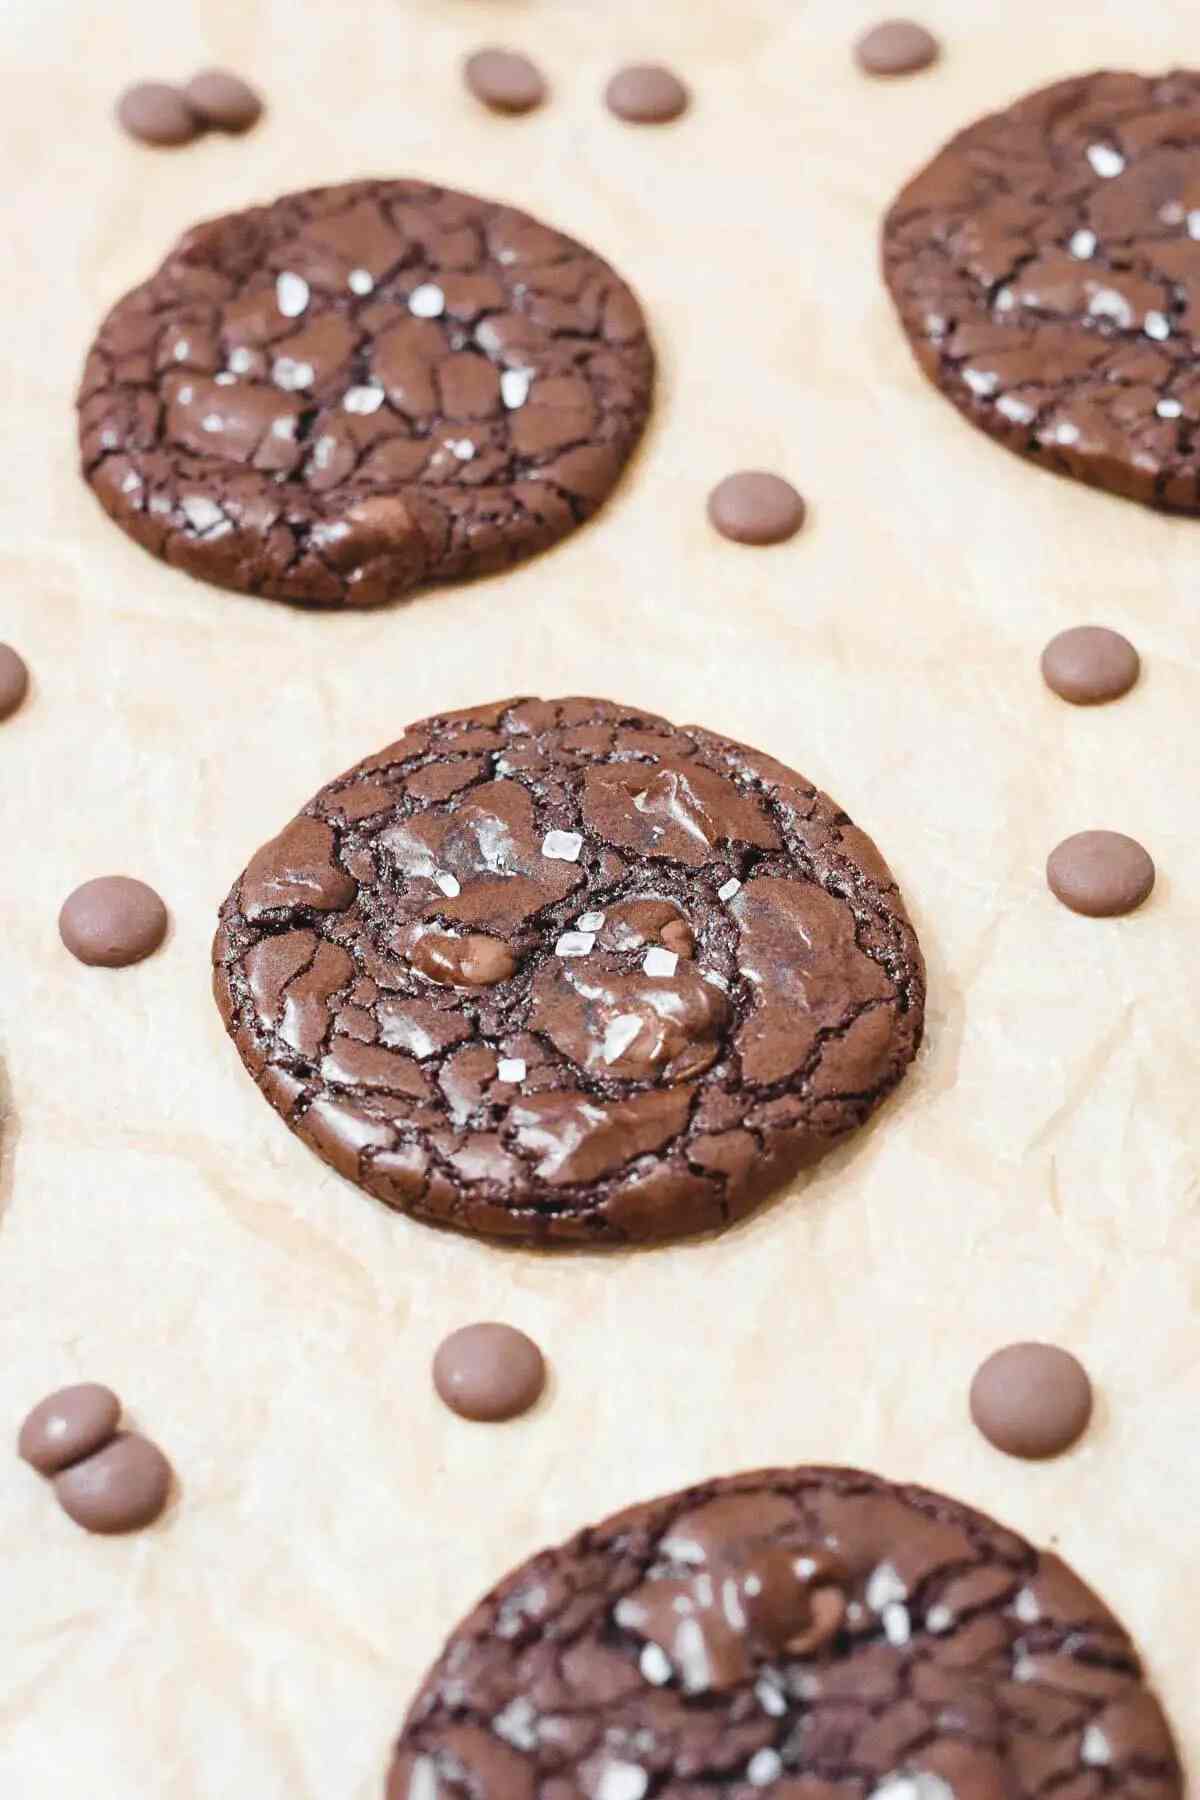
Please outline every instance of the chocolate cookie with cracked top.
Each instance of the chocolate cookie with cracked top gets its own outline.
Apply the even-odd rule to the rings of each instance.
[[[920,1042],[925,994],[922,957],[894,881],[871,841],[821,792],[770,758],[710,733],[603,700],[513,700],[429,719],[325,788],[249,865],[225,902],[214,948],[216,998],[242,1057],[266,1098],[322,1157],[373,1195],[412,1215],[489,1236],[598,1242],[658,1239],[725,1225],[863,1121],[899,1080]]]
[[[1163,509],[1200,513],[1200,73],[1174,72],[1159,78],[1104,72],[1059,82],[960,132],[900,194],[883,225],[883,259],[886,278],[920,365],[963,414],[1010,448],[1058,472]]]
[[[1169,1729],[1127,1634],[1102,1601],[1060,1560],[953,1500],[847,1469],[803,1468],[734,1476],[628,1510],[533,1558],[486,1597],[451,1637],[404,1723],[387,1784],[387,1800],[701,1800],[767,1791],[778,1800],[1034,1800],[1052,1791],[1075,1800],[1179,1800],[1183,1779]]]
[[[195,576],[251,594],[314,604],[367,606],[394,599],[420,586],[495,570],[559,540],[592,514],[611,491],[641,432],[652,396],[653,358],[638,301],[609,266],[574,240],[505,205],[398,179],[311,190],[201,225],[184,236],[154,276],[114,306],[89,355],[78,400],[83,471],[108,514],[144,548]]]

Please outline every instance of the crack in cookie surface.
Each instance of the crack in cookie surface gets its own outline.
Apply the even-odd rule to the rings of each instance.
[[[1062,474],[1157,507],[1191,513],[1200,512],[1200,379],[1196,371],[1200,316],[1200,74],[1178,71],[1159,78],[1104,72],[1060,82],[966,128],[901,193],[884,221],[883,262],[888,285],[921,367],[962,413],[1008,447]]]
[[[378,1198],[423,1218],[497,1236],[615,1241],[669,1237],[726,1224],[862,1122],[899,1080],[920,1042],[925,995],[922,957],[893,879],[874,846],[822,793],[771,759],[707,732],[603,700],[517,700],[428,719],[327,787],[249,865],[225,903],[214,951],[216,994],[231,1035],[265,1095],[319,1154]]]
[[[1168,1727],[1123,1626],[1066,1564],[951,1499],[846,1469],[800,1468],[733,1477],[631,1509],[532,1559],[487,1596],[452,1636],[407,1716],[390,1772],[386,1800],[747,1800],[763,1790],[779,1800],[1179,1800],[1183,1779]]]
[[[613,488],[641,433],[652,395],[653,359],[639,303],[611,268],[591,251],[512,208],[415,181],[369,181],[287,195],[272,204],[204,223],[185,235],[155,275],[112,308],[89,355],[78,401],[84,475],[119,526],[157,556],[211,582],[255,594],[317,604],[372,606],[423,585],[497,569],[554,542],[592,514]]]

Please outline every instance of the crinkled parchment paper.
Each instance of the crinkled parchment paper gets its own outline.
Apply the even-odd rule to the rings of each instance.
[[[917,376],[876,276],[876,222],[895,188],[955,127],[1041,81],[1100,64],[1155,70],[1200,54],[1186,0],[1061,0],[1047,34],[1044,0],[922,0],[921,16],[947,39],[943,65],[913,81],[870,84],[852,69],[849,40],[877,11],[867,0],[209,0],[9,0],[3,16],[0,631],[33,666],[30,703],[0,731],[0,1039],[5,1114],[0,1182],[0,1424],[67,1379],[108,1380],[178,1467],[180,1499],[157,1530],[120,1542],[82,1535],[15,1455],[0,1456],[0,1794],[30,1800],[94,1792],[110,1800],[368,1800],[379,1793],[390,1734],[447,1629],[516,1558],[627,1501],[739,1466],[836,1458],[942,1487],[1060,1550],[1103,1592],[1142,1642],[1194,1768],[1199,1766],[1200,1237],[1196,1109],[1200,523],[1167,520],[1030,469],[969,429]],[[606,693],[746,739],[825,784],[884,848],[903,884],[930,959],[929,1042],[914,1075],[863,1138],[724,1240],[639,1254],[534,1256],[437,1235],[364,1200],[291,1138],[246,1079],[207,993],[214,909],[246,859],[322,782],[426,712],[522,691]],[[315,616],[206,589],[148,559],[103,517],[75,473],[72,388],[98,316],[196,219],[300,185],[370,174],[417,174],[503,196],[585,237],[640,289],[661,351],[661,401],[643,453],[597,524],[520,572],[363,616]],[[1002,1460],[968,1426],[965,1389],[982,1354],[1024,1334],[1062,1340],[1086,1358],[1102,1396],[1095,1428],[1075,1455],[1042,1468]],[[443,1332],[478,1315],[508,1318],[536,1334],[554,1364],[551,1390],[533,1416],[499,1431],[464,1425],[435,1403],[426,1366]],[[109,108],[127,79],[187,74],[227,62],[262,84],[270,112],[253,135],[156,155],[121,138]],[[55,913],[75,882],[120,869],[153,882],[174,914],[166,949],[129,972],[85,970],[59,948]],[[1041,865],[1060,836],[1098,824],[1141,836],[1161,867],[1153,902],[1126,921],[1084,921],[1049,899]],[[1076,711],[1043,690],[1036,659],[1052,631],[1088,619],[1125,629],[1146,657],[1143,684],[1115,708]],[[758,554],[716,540],[703,518],[709,484],[744,464],[784,469],[811,498],[810,526],[790,546]],[[525,121],[494,120],[461,94],[459,58],[489,40],[533,49],[553,81],[553,103]],[[642,56],[675,62],[696,90],[692,114],[660,133],[619,126],[598,101],[613,66]]]

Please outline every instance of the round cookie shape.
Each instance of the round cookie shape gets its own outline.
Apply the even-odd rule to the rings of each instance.
[[[1200,381],[1195,373],[1200,346],[1200,200],[1194,177],[1200,150],[1200,72],[1180,71],[1157,77],[1101,72],[1060,82],[966,128],[906,186],[888,213],[883,230],[883,271],[907,334],[923,371],[968,419],[1013,450],[1052,470],[1162,509],[1200,513]]]
[[[155,275],[112,308],[89,354],[78,401],[83,472],[104,508],[130,536],[168,563],[216,584],[260,596],[334,606],[378,604],[425,586],[501,568],[564,537],[595,511],[613,488],[641,432],[652,396],[653,358],[639,304],[611,267],[583,246],[510,207],[413,181],[392,180],[311,190],[200,225],[183,237]]]
[[[325,1160],[376,1197],[414,1216],[480,1234],[522,1239],[615,1242],[669,1238],[726,1225],[864,1121],[899,1080],[920,1043],[924,1006],[923,959],[894,881],[875,847],[823,793],[772,759],[697,727],[678,727],[638,709],[586,699],[507,701],[428,719],[329,785],[252,860],[223,905],[214,951],[216,998],[241,1056],[266,1098]]]
[[[1048,885],[1057,899],[1071,910],[1089,917],[1113,917],[1131,913],[1144,903],[1154,888],[1156,873],[1154,862],[1140,842],[1124,834],[1105,830],[1088,830],[1064,839],[1048,856],[1046,870]]]
[[[1116,1800],[1180,1800],[1184,1781],[1171,1733],[1123,1626],[1064,1562],[951,1499],[846,1469],[802,1468],[736,1476],[634,1507],[531,1559],[486,1596],[451,1637],[408,1714],[391,1763],[386,1800],[574,1794],[622,1797],[697,1794],[741,1800],[759,1789],[786,1800],[842,1795],[941,1800],[1037,1800],[1051,1784],[1077,1794],[1102,1791]]]

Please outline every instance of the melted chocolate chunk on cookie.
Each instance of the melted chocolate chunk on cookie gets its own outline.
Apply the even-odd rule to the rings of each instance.
[[[884,225],[884,266],[889,287],[923,370],[968,418],[1009,447],[1056,471],[1154,506],[1191,513],[1200,511],[1200,107],[1200,73],[1178,72],[1155,78],[1104,72],[1059,82],[964,130],[901,192]]]
[[[641,1672],[658,1685],[674,1679],[688,1694],[729,1690],[752,1678],[759,1664],[781,1654],[807,1655],[833,1640],[845,1624],[849,1573],[824,1549],[773,1541],[771,1508],[758,1499],[729,1496],[683,1514],[661,1545],[661,1562],[640,1585],[622,1598],[614,1609],[615,1622],[645,1642],[640,1657]]]
[[[581,245],[512,208],[414,181],[374,181],[303,192],[198,226],[181,240],[154,276],[113,307],[89,356],[78,401],[83,472],[107,512],[143,547],[193,575],[248,593],[314,604],[368,606],[407,594],[418,586],[499,569],[563,537],[594,512],[612,489],[642,430],[652,395],[653,359],[638,301],[608,265]]]
[[[484,1599],[451,1638],[408,1715],[391,1766],[386,1800],[644,1800],[747,1799],[761,1789],[782,1800],[1041,1800],[1051,1792],[1076,1800],[1180,1800],[1183,1778],[1169,1729],[1126,1633],[1107,1607],[1062,1562],[951,1499],[849,1470],[809,1468],[736,1476],[628,1510],[533,1558]]]
[[[925,992],[922,958],[893,879],[874,846],[825,795],[777,762],[716,735],[597,699],[514,700],[428,719],[327,787],[252,861],[224,904],[214,951],[216,997],[245,1064],[270,1102],[322,1157],[373,1195],[414,1216],[493,1236],[594,1241],[663,1238],[727,1224],[866,1119],[901,1077],[920,1040]]]

